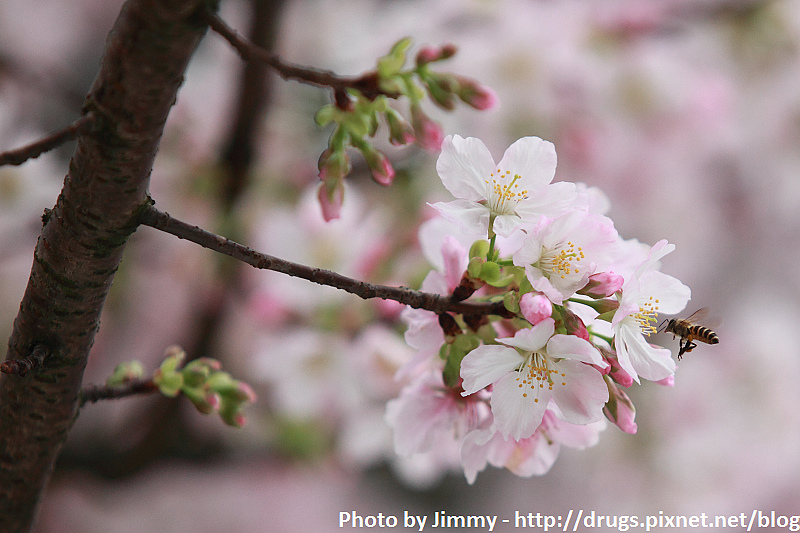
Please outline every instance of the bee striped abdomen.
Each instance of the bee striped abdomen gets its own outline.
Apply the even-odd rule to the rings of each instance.
[[[689,328],[689,333],[692,339],[700,341],[709,344],[715,344],[719,343],[719,339],[716,333],[706,327],[697,325],[694,325]]]

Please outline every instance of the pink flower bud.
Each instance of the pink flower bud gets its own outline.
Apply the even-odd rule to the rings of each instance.
[[[611,370],[609,374],[613,381],[626,388],[631,386],[635,380],[621,367],[617,358],[612,356],[606,356],[605,360],[609,363]],[[602,352],[606,355],[605,351]]]
[[[415,139],[413,127],[398,114],[394,110],[386,111],[386,119],[390,132],[390,144],[397,146],[403,146],[412,142],[414,142]]]
[[[208,405],[212,411],[217,411],[220,407],[221,404],[219,395],[215,393],[209,393],[205,399]]]
[[[624,391],[614,385],[609,387],[610,396],[609,400],[604,408],[604,413],[609,420],[616,425],[623,431],[630,434],[635,434],[639,428],[635,422],[635,409],[630,399]]]
[[[340,181],[335,181],[332,188],[329,182],[322,183],[319,188],[318,197],[322,211],[323,217],[326,222],[339,218],[344,196],[344,184]]]
[[[411,114],[412,124],[415,134],[417,144],[425,150],[434,153],[440,151],[444,138],[444,132],[442,127],[427,116],[418,104],[411,105]]]
[[[334,152],[329,147],[321,154],[318,162],[319,174],[319,179],[326,182],[330,180],[339,181],[347,175],[351,169],[351,164],[348,156],[343,150]]]
[[[597,298],[607,297],[612,295],[621,289],[625,278],[612,272],[602,272],[590,276],[588,282],[578,293],[584,295]]]
[[[372,179],[377,183],[384,186],[390,186],[395,176],[395,172],[387,157],[381,152],[372,147],[369,143],[365,142],[357,146],[363,155],[372,174]]]
[[[237,386],[239,395],[243,398],[243,400],[249,403],[253,403],[257,400],[257,396],[255,392],[250,385],[244,382],[238,381]]]
[[[416,57],[416,65],[421,66],[433,62],[451,58],[457,51],[457,47],[452,44],[446,44],[440,47],[425,46],[420,49]]]
[[[496,94],[493,90],[470,79],[461,77],[457,77],[458,86],[457,93],[461,100],[472,107],[479,110],[487,110],[495,108],[498,104],[499,100]]]
[[[541,294],[535,293],[526,293],[521,298],[519,303],[521,312],[523,316],[527,320],[533,325],[535,325],[547,318],[551,317],[552,313],[552,304],[548,298]]]
[[[581,318],[570,310],[566,308],[563,311],[564,325],[568,334],[575,335],[587,341],[590,341],[590,337],[585,325]]]
[[[242,414],[236,414],[233,418],[233,420],[235,427],[240,427],[238,428],[244,427],[247,421],[246,417]]]

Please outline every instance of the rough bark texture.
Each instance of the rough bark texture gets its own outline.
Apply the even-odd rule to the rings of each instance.
[[[29,531],[35,515],[36,504],[75,415],[83,373],[99,322],[100,314],[128,238],[136,228],[140,211],[147,201],[149,176],[169,110],[174,102],[187,65],[206,28],[197,14],[210,0],[128,0],[110,34],[100,72],[86,100],[84,112],[93,112],[99,121],[92,131],[80,135],[59,200],[46,220],[36,247],[30,279],[9,342],[7,359],[21,359],[29,356],[34,346],[44,346],[50,354],[39,369],[24,376],[0,374],[0,532]]]

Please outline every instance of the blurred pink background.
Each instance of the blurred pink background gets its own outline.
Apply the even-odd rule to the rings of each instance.
[[[490,514],[513,519],[514,510],[564,515],[572,508],[603,514],[750,514],[753,509],[800,515],[800,340],[799,273],[800,245],[800,4],[791,1],[631,0],[605,2],[496,0],[346,1],[291,1],[282,15],[278,48],[285,59],[353,75],[368,69],[399,38],[412,35],[417,45],[456,43],[460,53],[439,68],[476,78],[498,92],[500,108],[484,113],[461,106],[449,115],[429,104],[425,108],[449,133],[481,138],[497,157],[516,138],[533,134],[555,142],[559,158],[556,180],[578,181],[604,189],[611,202],[610,215],[622,236],[653,244],[664,237],[677,246],[661,268],[693,288],[688,312],[705,306],[721,319],[719,346],[700,346],[679,363],[674,389],[647,383],[630,391],[637,408],[638,435],[629,435],[609,426],[596,447],[581,451],[564,449],[550,474],[525,480],[491,467],[470,487],[459,472],[428,476],[426,464],[394,458],[382,408],[398,387],[374,361],[390,364],[406,355],[394,308],[245,267],[231,281],[214,254],[146,227],[137,230],[115,280],[84,382],[101,384],[119,362],[139,358],[150,371],[170,343],[191,347],[200,335],[204,312],[221,308],[209,348],[233,375],[252,384],[260,396],[244,429],[236,431],[182,403],[146,397],[86,406],[73,429],[41,508],[37,532],[338,531],[340,510],[363,514]],[[237,228],[237,239],[269,253],[383,283],[417,285],[427,270],[414,239],[417,222],[431,213],[424,204],[447,198],[435,171],[435,156],[414,148],[394,149],[382,144],[400,175],[391,189],[374,186],[357,155],[346,202],[349,218],[336,227],[322,227],[303,192],[317,183],[316,162],[330,132],[315,127],[312,114],[329,97],[325,91],[280,80],[263,128],[251,186],[238,203],[235,222],[219,220],[214,199],[215,162],[226,136],[242,62],[221,38],[209,33],[195,56],[169,122],[150,187],[160,209],[209,229]],[[95,75],[107,33],[122,3],[117,0],[6,0],[0,4],[0,150],[15,147],[74,120]],[[72,145],[20,166],[0,168],[0,329],[7,338],[25,287],[43,209],[55,204]],[[245,34],[250,5],[243,0],[224,0],[221,16]]]

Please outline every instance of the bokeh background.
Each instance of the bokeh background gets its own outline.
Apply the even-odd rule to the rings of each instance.
[[[673,389],[649,383],[629,391],[637,407],[638,434],[629,435],[609,426],[596,447],[581,451],[565,449],[547,476],[524,479],[490,467],[471,487],[445,457],[396,458],[382,417],[384,404],[400,390],[390,372],[409,355],[395,308],[232,263],[190,244],[144,227],[136,232],[114,283],[84,382],[102,383],[117,363],[138,358],[151,371],[169,344],[218,358],[231,373],[253,385],[260,396],[241,431],[198,413],[185,401],[141,397],[86,406],[71,433],[41,507],[37,532],[337,531],[340,510],[363,514],[490,514],[513,519],[514,511],[567,515],[570,508],[606,514],[750,514],[754,508],[783,515],[800,515],[800,319],[798,269],[800,242],[800,3],[789,1],[682,0],[597,2],[514,0],[286,1],[276,27],[276,49],[288,60],[354,75],[368,69],[398,39],[409,34],[418,45],[456,43],[460,53],[439,68],[475,78],[496,90],[501,106],[485,113],[462,106],[450,114],[428,105],[426,109],[449,133],[482,138],[497,158],[519,136],[536,135],[555,142],[559,158],[556,178],[601,187],[612,201],[610,214],[622,236],[651,244],[665,237],[678,248],[663,261],[663,270],[687,283],[694,292],[687,311],[707,306],[719,319],[719,346],[700,346],[679,364]],[[330,132],[314,126],[312,113],[330,97],[325,91],[275,79],[268,105],[258,115],[247,185],[225,204],[220,185],[228,171],[222,156],[232,137],[243,63],[218,36],[209,34],[194,58],[170,119],[152,178],[152,195],[161,209],[272,254],[381,283],[417,285],[428,270],[415,238],[418,223],[432,214],[426,203],[448,198],[435,173],[435,156],[414,147],[386,150],[399,174],[388,190],[373,184],[356,154],[342,221],[325,226],[312,198],[317,160]],[[0,150],[16,147],[75,119],[96,73],[107,34],[122,3],[118,0],[4,0],[0,5]],[[43,209],[54,205],[71,153],[71,145],[21,166],[0,169],[0,333],[7,338],[25,287]],[[257,1],[222,0],[221,15],[246,35]]]

